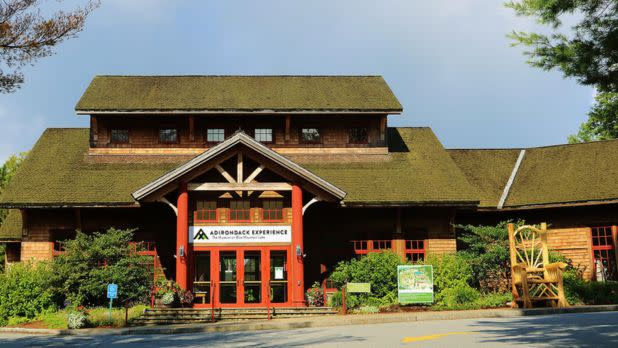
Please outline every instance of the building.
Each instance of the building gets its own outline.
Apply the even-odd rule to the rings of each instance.
[[[618,140],[526,149],[445,150],[430,128],[389,128],[388,117],[398,117],[404,110],[384,80],[378,76],[97,76],[76,105],[77,115],[90,118],[89,129],[46,129],[0,199],[0,207],[11,210],[0,230],[0,239],[7,243],[7,261],[50,259],[62,251],[62,241],[74,237],[76,229],[88,232],[116,228],[137,228],[135,240],[147,242],[146,250],[167,277],[196,292],[196,306],[262,306],[269,301],[274,306],[304,306],[304,290],[317,280],[327,286],[329,270],[339,261],[374,251],[389,249],[410,260],[421,260],[429,253],[456,252],[455,224],[495,223],[500,220],[523,218],[532,223],[547,221],[552,227],[549,244],[574,260],[590,279],[615,275],[618,214]]]

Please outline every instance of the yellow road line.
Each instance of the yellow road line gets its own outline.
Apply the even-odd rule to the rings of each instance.
[[[478,332],[469,331],[467,332],[452,332],[437,334],[423,336],[413,337],[405,337],[402,339],[402,343],[407,343],[423,341],[430,340],[435,340],[444,337],[454,335],[460,335],[473,334]]]

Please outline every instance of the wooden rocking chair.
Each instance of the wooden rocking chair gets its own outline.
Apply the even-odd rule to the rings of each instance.
[[[512,272],[512,288],[513,298],[512,307],[532,308],[534,303],[544,302],[553,307],[569,307],[564,293],[563,280],[563,271],[567,265],[563,262],[549,263],[549,253],[547,245],[547,223],[541,223],[541,229],[527,225],[515,228],[513,224],[508,224],[509,243]]]

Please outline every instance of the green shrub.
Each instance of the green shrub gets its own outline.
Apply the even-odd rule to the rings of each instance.
[[[469,285],[465,283],[461,283],[449,288],[444,288],[440,293],[438,303],[450,308],[458,308],[464,306],[471,306],[478,301],[481,296],[480,292]]]
[[[76,311],[76,312],[69,313],[67,317],[67,327],[70,329],[80,329],[85,327],[88,323],[87,317],[86,313],[80,311]]]
[[[397,298],[397,266],[404,263],[402,259],[396,254],[390,251],[371,253],[358,259],[354,259],[340,262],[332,273],[330,278],[340,287],[344,285],[348,282],[363,282],[371,284],[371,294],[365,295],[358,295],[365,300],[369,297],[382,298],[389,296]]]
[[[446,289],[451,289],[465,285],[467,285],[471,282],[473,277],[472,273],[472,269],[467,259],[457,252],[452,254],[436,255],[429,255],[424,264],[429,264],[433,266],[434,284],[434,291],[437,295],[436,298],[439,302],[441,292]]]
[[[354,308],[360,305],[361,303],[357,295],[351,294],[346,294],[346,305],[348,309]],[[330,306],[335,307],[341,307],[342,305],[342,295],[341,291],[336,291],[331,297],[330,302]]]
[[[35,264],[28,262],[14,264],[8,268],[5,273],[0,274],[0,324],[5,326],[10,318],[24,318],[31,319],[43,312],[55,310],[58,298],[57,294],[50,281],[52,277],[52,273],[50,265],[44,262],[39,262]]]
[[[500,293],[496,292],[492,293],[482,294],[480,298],[476,302],[476,308],[490,308],[505,307],[508,302],[512,301],[512,294],[508,292],[506,293]]]
[[[471,282],[472,286],[484,292],[504,292],[509,291],[511,275],[510,274],[510,257],[507,225],[510,221],[503,221],[494,226],[484,226],[462,225],[457,226],[458,230],[458,248],[462,257],[464,257],[470,265],[473,271]],[[523,224],[522,220],[517,224]]]
[[[130,244],[134,232],[130,230],[117,230],[113,228],[104,233],[86,234],[78,231],[76,238],[67,242],[65,246],[66,252],[54,259],[53,268],[55,274],[54,281],[73,305],[105,305],[108,301],[106,294],[107,283],[114,283],[118,285],[118,301],[130,300],[134,302],[144,301],[148,296],[151,286],[151,275],[148,268],[149,263],[148,258],[133,253]]]

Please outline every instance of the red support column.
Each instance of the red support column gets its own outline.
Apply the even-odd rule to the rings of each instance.
[[[298,185],[293,185],[292,188],[292,258],[292,271],[293,275],[292,280],[292,304],[295,306],[305,306],[304,289],[304,263],[303,256],[304,252],[303,243],[303,222],[302,209],[303,205],[302,196],[302,190]]]
[[[177,231],[176,254],[176,281],[182,289],[187,289],[188,271],[188,259],[189,261],[188,252],[188,198],[187,185],[186,183],[182,183],[179,188],[179,194],[177,202],[177,208],[178,212],[177,219]],[[183,251],[183,256],[180,256],[181,247]]]

